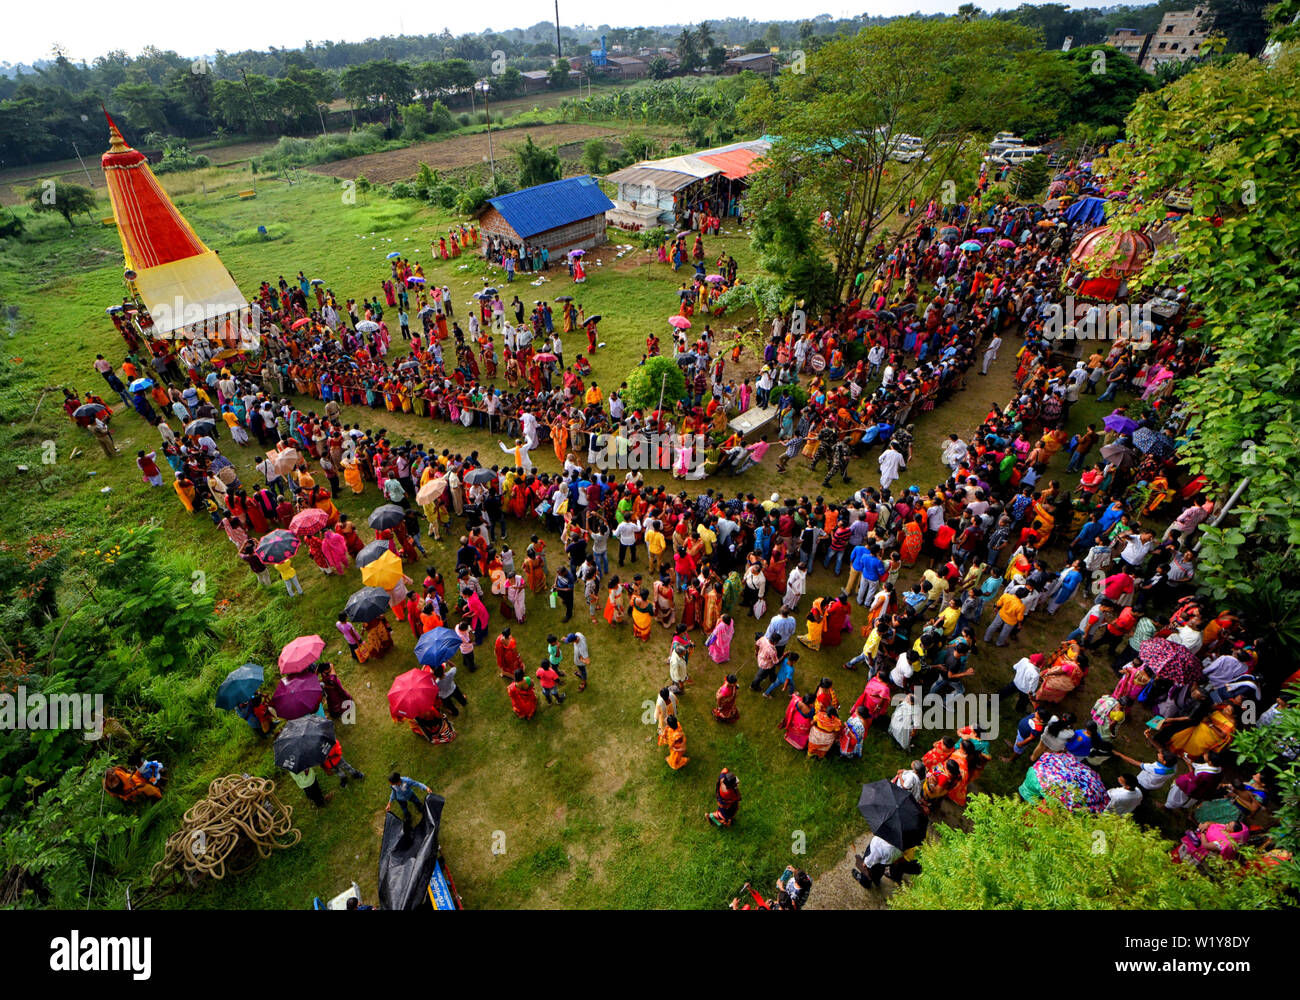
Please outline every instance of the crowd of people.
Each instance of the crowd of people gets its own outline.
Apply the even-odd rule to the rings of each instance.
[[[565,703],[568,651],[579,694],[588,685],[598,629],[613,628],[664,652],[654,722],[671,770],[690,766],[681,706],[705,666],[722,668],[711,719],[731,726],[779,696],[779,725],[790,748],[814,758],[860,759],[874,721],[907,753],[922,730],[920,698],[958,699],[973,689],[1015,698],[1016,730],[1000,757],[1024,762],[1023,799],[1060,798],[1068,807],[1129,813],[1167,787],[1162,807],[1196,817],[1179,849],[1181,861],[1230,855],[1250,837],[1260,841],[1272,792],[1258,775],[1225,776],[1225,756],[1240,725],[1268,723],[1288,668],[1257,660],[1255,623],[1195,594],[1197,528],[1220,511],[1215,495],[1178,463],[1179,408],[1173,387],[1207,360],[1189,332],[1189,309],[1151,330],[1131,330],[1064,364],[1045,327],[1062,298],[1076,227],[1041,206],[974,200],[958,218],[931,205],[895,248],[878,245],[852,299],[816,317],[778,316],[763,340],[758,376],[734,378],[742,347],[675,331],[671,350],[687,374],[687,397],[657,409],[626,406],[623,387],[604,391],[583,354],[566,363],[564,335],[596,327],[572,300],[526,306],[485,286],[461,331],[447,288],[425,290],[424,274],[398,257],[375,298],[343,303],[306,279],[263,283],[257,305],[264,353],[257,364],[196,344],[146,365],[141,342],[130,342],[123,364],[95,361],[111,392],[159,429],[158,448],[136,455],[144,482],[160,486],[159,449],[184,508],[208,514],[261,582],[276,568],[289,594],[300,593],[291,562],[266,563],[256,541],[309,509],[324,512],[323,525],[304,539],[319,572],[346,575],[370,540],[336,505],[343,495],[377,497],[402,513],[373,539],[412,568],[389,588],[391,614],[417,637],[442,625],[457,630],[462,668],[476,671],[475,650],[490,639],[506,699],[520,720]],[[987,374],[1007,336],[1017,338],[1015,391],[967,434],[949,433],[941,458],[952,474],[936,485],[899,487],[915,449],[914,422]],[[763,463],[770,435],[747,445],[728,420],[752,407],[772,407],[780,473],[796,462],[826,469],[822,495],[678,488],[616,460],[649,446],[652,468],[694,481]],[[990,732],[955,725],[892,777],[930,815],[946,800],[960,808],[996,752]],[[361,407],[481,428],[484,450],[439,448],[354,422]],[[440,698],[417,729],[433,742],[451,742],[458,691],[452,663],[435,665]],[[1023,643],[1027,623],[1063,615],[1069,634],[1020,658],[1004,677],[986,651]],[[915,871],[913,854],[884,847],[860,860],[863,885]],[[723,829],[737,820],[740,778],[723,767],[706,820]],[[538,611],[556,624],[543,651],[522,651],[510,629]],[[1090,393],[1118,404],[1103,424],[1071,429],[1071,408]],[[1114,690],[1081,703],[1074,695],[1100,661],[1115,672]],[[257,443],[256,482],[242,482],[220,431],[239,449]],[[423,534],[456,548],[446,579],[426,559]],[[1128,765],[1100,796],[1075,793],[1109,761]],[[800,666],[801,656],[841,649],[835,677]],[[389,312],[395,310],[410,352],[389,360]],[[1140,730],[1151,746],[1140,758],[1121,753],[1115,741]],[[711,285],[700,275],[678,314],[686,317]],[[339,628],[355,655],[364,635],[341,615]],[[551,449],[561,471],[539,471],[530,454]],[[81,408],[102,398],[68,392],[69,416]],[[497,384],[496,336],[502,337],[505,388]],[[869,465],[880,470],[875,484],[849,474]],[[786,895],[805,901],[809,885],[793,881]],[[977,250],[956,249],[975,237],[994,236]]]

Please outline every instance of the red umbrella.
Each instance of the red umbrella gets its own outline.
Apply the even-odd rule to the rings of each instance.
[[[297,638],[284,647],[278,661],[281,673],[288,675],[301,673],[316,662],[327,645],[320,635],[310,635]]]
[[[1145,668],[1154,676],[1167,680],[1176,686],[1191,683],[1199,680],[1203,672],[1202,665],[1188,648],[1165,638],[1150,638],[1139,645],[1139,655]]]
[[[299,320],[292,324],[291,329],[297,330],[311,322],[310,318],[308,317]]]
[[[418,717],[437,707],[438,698],[438,687],[431,671],[427,669],[411,669],[395,678],[388,694],[391,715],[394,721]]]
[[[876,318],[876,311],[865,309],[859,309],[852,314],[851,318],[856,320]]]
[[[289,523],[289,530],[301,538],[314,534],[324,528],[328,522],[328,515],[322,510],[318,508],[308,508],[297,513]]]

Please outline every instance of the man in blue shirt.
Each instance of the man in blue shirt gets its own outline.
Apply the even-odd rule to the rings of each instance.
[[[797,628],[797,622],[788,609],[781,607],[770,623],[765,634],[767,639],[777,650],[778,656],[784,655],[785,648],[793,636]]]
[[[882,579],[886,574],[886,568],[871,546],[857,546],[851,555],[850,563],[853,570],[858,572],[861,577],[857,598],[859,604],[865,607],[870,606]]]
[[[402,809],[402,819],[404,826],[413,826],[410,810],[413,804],[419,812],[419,802],[414,791],[415,787],[422,790],[426,795],[430,793],[430,788],[418,781],[394,771],[389,775],[390,797],[385,812],[391,812],[394,801]]]

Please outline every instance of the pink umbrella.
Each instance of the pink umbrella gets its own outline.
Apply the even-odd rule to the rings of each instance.
[[[316,662],[326,645],[325,641],[318,635],[310,635],[297,638],[285,646],[280,655],[278,663],[282,674],[289,675],[301,673]]]
[[[710,274],[705,277],[705,282],[715,283],[719,283],[725,280],[723,276],[716,274]]]
[[[296,514],[289,523],[289,530],[301,538],[305,538],[323,529],[328,524],[328,516],[324,511],[317,508],[308,508]]]
[[[668,318],[668,323],[678,329],[683,330],[691,327],[691,323],[686,317],[679,315],[673,315]]]
[[[997,246],[1004,249],[1014,249],[1016,246],[1015,242],[1009,239],[1003,238],[996,241]]]

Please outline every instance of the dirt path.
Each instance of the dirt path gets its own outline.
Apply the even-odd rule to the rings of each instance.
[[[370,154],[307,168],[316,173],[352,180],[362,174],[373,183],[387,183],[415,176],[422,162],[437,170],[446,170],[475,165],[486,160],[489,153],[489,140],[486,132],[447,140],[421,143],[401,149]],[[565,123],[497,130],[492,133],[493,150],[498,159],[508,155],[511,147],[531,136],[538,145],[563,147],[595,137],[607,138],[620,134],[615,128],[582,124]]]

